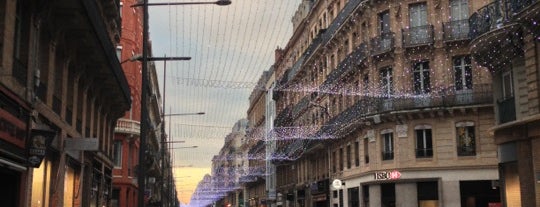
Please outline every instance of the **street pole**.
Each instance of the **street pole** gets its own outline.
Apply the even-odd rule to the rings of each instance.
[[[138,207],[144,207],[145,205],[144,199],[145,195],[146,187],[146,168],[145,164],[146,155],[145,157],[146,147],[146,135],[148,127],[147,93],[148,81],[148,65],[147,61],[148,55],[147,51],[148,37],[148,5],[148,0],[143,0],[143,28],[142,59],[142,70],[141,109],[141,119],[140,140],[139,153],[138,184]]]

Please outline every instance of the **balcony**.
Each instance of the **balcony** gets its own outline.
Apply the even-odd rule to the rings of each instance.
[[[463,20],[459,20],[448,22],[443,23],[444,41],[447,42],[458,41],[469,40],[470,38],[469,32],[470,30],[469,26],[469,22],[468,18]]]
[[[408,47],[414,47],[428,45],[432,45],[434,40],[433,25],[422,25],[424,26],[420,26],[402,29],[403,41],[403,46],[407,48]]]
[[[310,101],[311,100],[309,95],[307,95],[299,101],[292,109],[292,117],[298,117],[302,111],[303,111],[308,108]]]
[[[370,42],[371,48],[371,55],[374,56],[379,56],[389,52],[393,50],[394,48],[394,33],[392,32],[387,32],[389,33],[384,33],[379,36],[372,38]]]
[[[509,64],[511,60],[518,56],[521,56],[523,52],[522,45],[522,35],[520,22],[514,20],[514,15],[517,9],[523,7],[521,1],[499,0],[486,5],[474,13],[469,18],[471,41],[470,46],[472,55],[480,65],[487,67],[494,72],[501,68],[502,65]]]
[[[140,133],[140,122],[138,121],[127,119],[122,119],[124,118],[117,120],[117,124],[115,128],[115,133],[121,133],[135,135],[139,135]]]
[[[333,22],[329,25],[323,37],[323,45],[325,45],[329,42],[339,29],[340,28],[344,25],[347,19],[352,16],[353,12],[363,3],[368,1],[366,0],[350,0],[344,7],[336,17]]]
[[[499,114],[499,123],[502,124],[512,121],[516,120],[515,97],[511,97],[503,100],[497,101],[497,106]]]
[[[341,62],[339,64],[335,70],[330,73],[320,89],[332,90],[327,87],[334,85],[341,78],[347,74],[353,71],[359,65],[367,58],[367,44],[362,43],[351,53]]]

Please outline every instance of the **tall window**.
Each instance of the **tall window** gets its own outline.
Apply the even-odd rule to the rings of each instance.
[[[381,132],[382,142],[382,160],[393,160],[394,158],[394,151],[393,142],[394,144],[393,137],[393,132],[390,130],[384,130]]]
[[[114,155],[113,160],[114,158],[114,164],[115,168],[121,168],[122,166],[122,141],[120,140],[116,140],[114,143]]]
[[[393,85],[392,68],[388,68],[381,69],[380,74],[380,79],[381,95],[385,97],[389,97],[392,93],[393,95]]]
[[[508,72],[504,72],[502,76],[502,89],[503,99],[506,99],[511,98],[514,96],[513,87],[512,72],[510,71],[506,71]]]
[[[390,33],[391,29],[390,28],[390,15],[388,10],[385,11],[380,13],[379,14],[379,29],[380,35],[386,34]]]
[[[455,83],[454,83],[456,91],[471,89],[472,89],[472,74],[471,61],[470,56],[463,56],[461,57],[456,57],[453,59],[453,63],[454,73]]]
[[[343,148],[340,148],[339,151],[339,170],[342,171],[343,171],[344,167],[343,158]]]
[[[474,122],[460,122],[456,124],[457,148],[458,157],[459,156],[472,156],[476,155],[476,148],[475,131]]]
[[[427,20],[427,8],[426,3],[417,3],[419,4],[414,4],[410,5],[409,9],[410,25],[411,28],[427,25],[428,21]]]
[[[333,157],[332,167],[334,174],[337,170],[336,167],[338,159],[337,161],[337,152],[335,151],[334,150],[332,154],[333,154],[332,158]]]
[[[415,94],[425,94],[430,92],[430,71],[429,64],[428,60],[423,62],[415,63],[414,66],[413,77]]]
[[[367,165],[369,162],[369,151],[368,138],[365,138],[363,142],[364,148],[364,160]]]
[[[467,19],[469,18],[469,14],[468,1],[470,0],[451,0],[450,3],[451,16],[450,17],[451,21],[454,21]]]
[[[15,17],[15,24],[13,40],[13,75],[20,84],[26,85],[28,68],[27,65],[29,49],[29,41],[30,17],[31,17],[30,13],[31,9],[29,8],[28,1],[24,0],[17,1]]]
[[[348,145],[347,144],[346,151],[347,168],[350,169],[351,167],[351,147],[352,146]]]
[[[357,166],[357,168],[360,164],[360,156],[359,145],[359,141],[356,141],[355,143],[355,147],[354,151],[355,155],[354,158],[355,156],[355,166]]]
[[[415,126],[416,140],[416,157],[418,158],[431,157],[433,156],[433,150],[432,133],[431,126],[417,126],[416,128]]]

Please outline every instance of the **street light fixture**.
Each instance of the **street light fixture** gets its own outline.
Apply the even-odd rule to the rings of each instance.
[[[220,6],[226,6],[231,4],[233,2],[230,0],[218,0],[214,2],[174,2],[156,3],[139,3],[131,5],[131,7],[137,7],[146,5],[149,6],[164,6],[183,5],[193,5],[210,4],[214,4]]]
[[[164,3],[160,4],[149,4],[147,0],[142,0],[142,5],[141,3],[132,5],[131,7],[143,7],[142,20],[143,18],[142,51],[142,59],[141,57],[142,65],[142,77],[141,84],[142,88],[141,97],[141,119],[140,140],[139,157],[139,161],[145,160],[146,142],[146,134],[149,127],[147,121],[149,117],[147,107],[148,79],[148,64],[147,64],[149,60],[147,47],[148,49],[149,37],[148,10],[148,6],[157,5],[155,6],[164,5],[179,5],[202,4],[214,4],[220,6],[224,6],[232,4],[231,0],[218,0],[214,2],[190,2],[180,3],[176,2],[168,4]],[[146,188],[145,180],[146,174],[146,168],[143,164],[139,164],[137,180],[138,188],[138,207],[145,207],[144,196]]]

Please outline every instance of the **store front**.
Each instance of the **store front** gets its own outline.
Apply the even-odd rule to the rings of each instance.
[[[378,207],[383,206],[387,207],[404,206],[432,207],[453,206],[473,207],[496,206],[500,204],[500,189],[498,185],[498,174],[497,169],[464,169],[460,170],[443,170],[421,171],[405,171],[401,172],[397,170],[378,171],[358,178],[350,179],[346,180],[346,192],[343,196],[345,207]]]
[[[13,207],[23,206],[25,197],[27,173],[25,149],[26,139],[28,134],[27,123],[29,119],[29,111],[22,102],[16,100],[15,96],[0,86],[0,173],[0,182],[2,185],[0,192],[0,202],[2,206]]]

